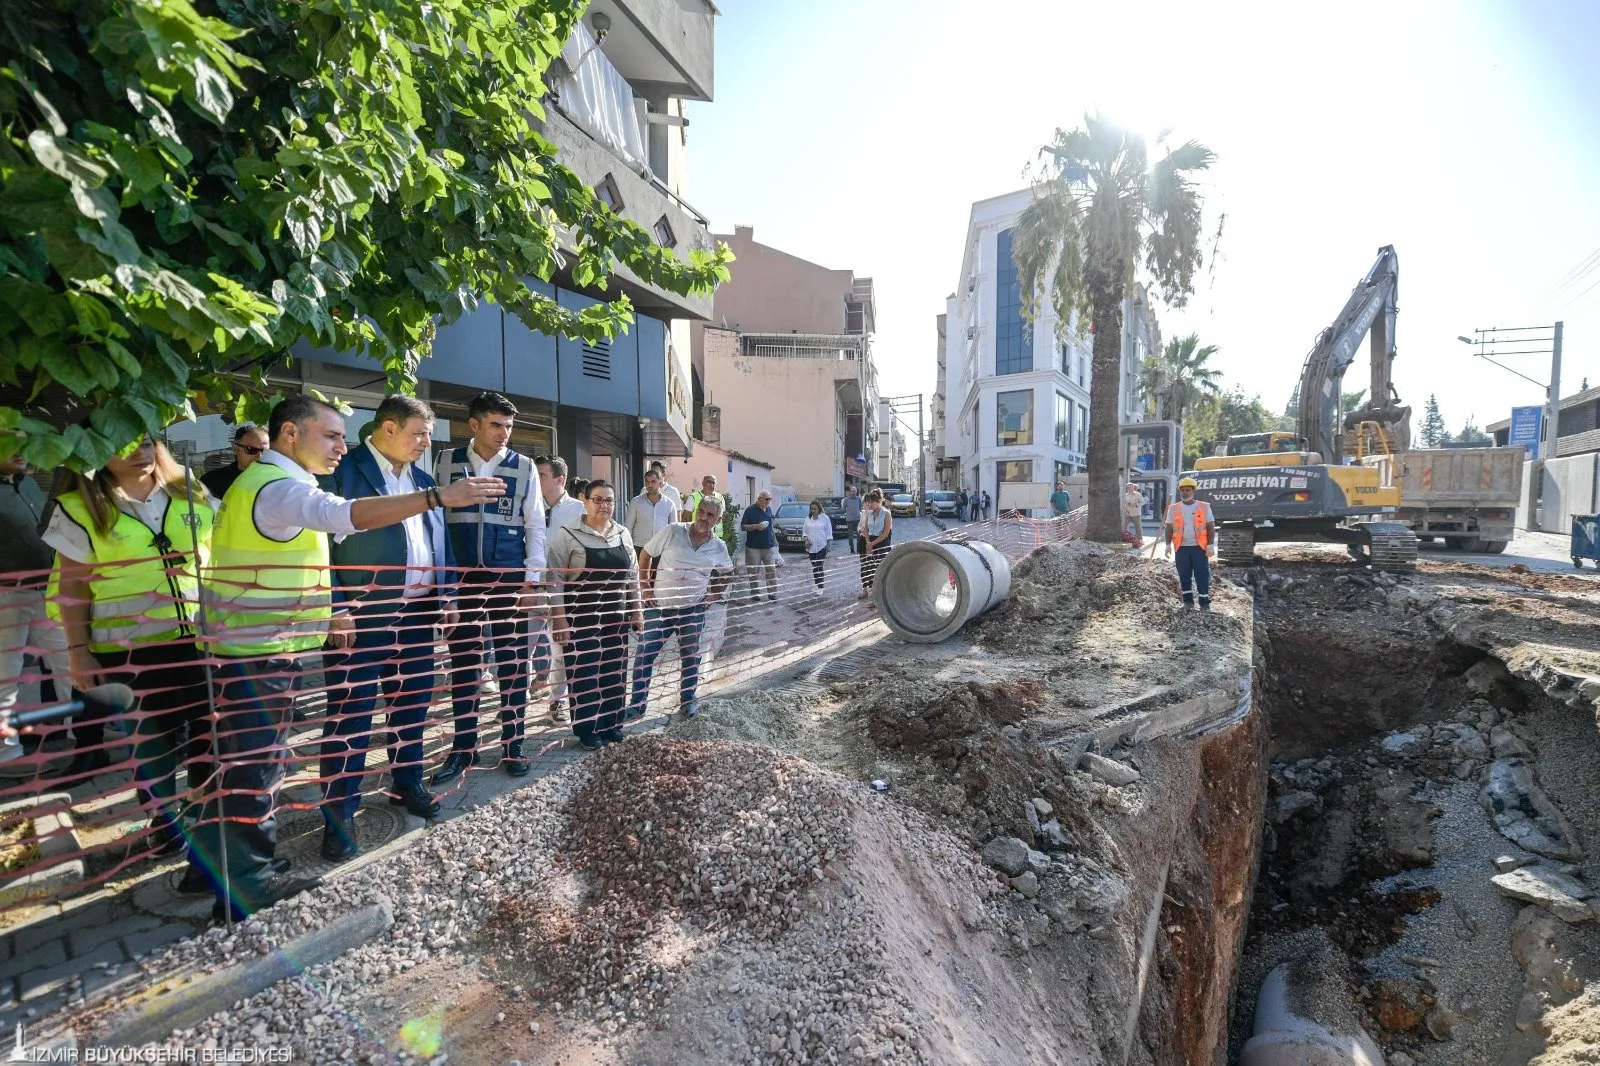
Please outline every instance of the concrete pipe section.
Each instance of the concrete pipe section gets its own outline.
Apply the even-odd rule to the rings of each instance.
[[[894,546],[884,559],[874,582],[874,595],[880,616],[892,631],[911,642],[934,643],[947,639],[972,619],[1003,602],[1010,590],[1010,563],[994,546],[982,541],[908,541]]]
[[[1289,965],[1282,965],[1269,972],[1259,993],[1252,1038],[1241,1049],[1240,1066],[1383,1066],[1386,1058],[1371,1037],[1357,1027],[1349,1034],[1335,1032],[1328,1026],[1296,1012],[1289,1004]],[[1315,990],[1301,989],[1299,998],[1315,1001],[1319,998]],[[1344,1011],[1329,1010],[1333,1015]]]

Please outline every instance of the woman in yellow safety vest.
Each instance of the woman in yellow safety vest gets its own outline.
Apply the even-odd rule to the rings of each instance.
[[[207,681],[195,640],[199,594],[197,572],[208,554],[215,502],[198,479],[189,475],[160,443],[146,437],[128,454],[114,457],[91,476],[68,472],[42,539],[58,551],[49,604],[66,631],[74,686],[81,689],[108,682],[126,683],[140,698],[132,726],[135,783],[165,852],[182,845],[181,806],[176,801],[176,770],[187,761],[190,792],[202,786],[211,769],[204,761]],[[66,774],[84,778],[110,765],[102,721],[74,721],[77,753]]]

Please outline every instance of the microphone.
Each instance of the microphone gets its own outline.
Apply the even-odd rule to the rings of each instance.
[[[77,699],[5,716],[14,729],[54,721],[74,715],[89,714],[101,718],[128,713],[136,703],[136,697],[130,686],[114,683],[94,687],[79,694]]]

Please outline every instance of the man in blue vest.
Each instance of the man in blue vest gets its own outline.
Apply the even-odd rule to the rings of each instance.
[[[436,628],[454,624],[454,562],[442,512],[437,506],[394,525],[335,538],[330,551],[335,609],[348,609],[354,623],[355,636],[349,651],[328,653],[325,660],[328,691],[328,719],[324,728],[321,767],[324,825],[321,854],[332,862],[357,854],[353,825],[380,684],[385,690],[392,784],[388,801],[424,819],[436,816],[441,807],[423,784],[423,728],[434,687],[434,648]],[[430,446],[434,417],[429,405],[411,396],[386,396],[374,414],[370,438],[320,481],[324,490],[346,499],[403,495],[436,488],[433,478],[418,464]]]
[[[529,612],[538,608],[537,586],[545,563],[545,516],[533,460],[508,448],[518,410],[505,396],[488,391],[472,399],[468,409],[472,442],[440,454],[436,477],[443,486],[468,477],[498,477],[505,483],[505,495],[478,507],[460,508],[446,513],[453,553],[460,570],[458,603],[461,623],[450,633],[454,734],[451,753],[430,780],[435,784],[449,782],[478,762],[478,709],[486,648],[492,649],[499,687],[503,771],[514,778],[527,775],[532,767],[523,750],[526,708],[529,691]]]

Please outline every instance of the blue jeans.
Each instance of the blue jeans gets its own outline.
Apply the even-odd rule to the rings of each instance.
[[[350,820],[360,805],[360,785],[372,736],[376,700],[381,685],[388,705],[385,725],[396,734],[397,749],[390,749],[390,771],[396,788],[414,788],[422,785],[423,729],[435,683],[434,641],[439,615],[437,600],[430,596],[403,602],[389,601],[380,614],[356,615],[356,637],[351,650],[324,654],[328,692],[328,716],[324,727],[320,770],[325,803],[324,818]]]
[[[647,613],[645,626],[636,650],[629,714],[633,718],[643,714],[647,703],[654,665],[667,640],[676,634],[682,664],[679,678],[680,708],[695,703],[701,663],[699,648],[707,607],[705,602],[691,606],[658,608]]]
[[[1210,581],[1209,562],[1206,550],[1196,545],[1184,545],[1175,551],[1175,560],[1182,596],[1186,604],[1193,604],[1194,600],[1193,586],[1198,586],[1199,603],[1207,607],[1210,603]]]

